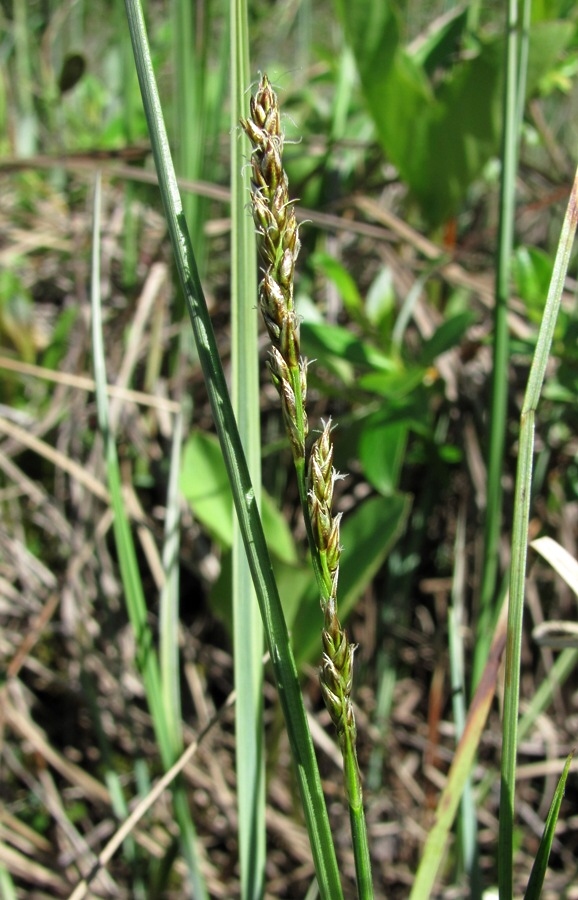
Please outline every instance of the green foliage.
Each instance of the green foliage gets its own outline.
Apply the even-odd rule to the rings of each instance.
[[[467,11],[458,7],[451,19],[444,18],[415,49],[404,45],[400,14],[395,4],[366,0],[353,4],[336,0],[336,6],[348,41],[354,53],[365,99],[384,151],[397,168],[430,227],[438,226],[456,213],[470,185],[481,173],[486,162],[499,151],[501,130],[501,101],[503,82],[504,40],[501,34],[488,31],[474,35],[467,33]],[[543,76],[551,71],[557,59],[574,35],[574,25],[570,22],[545,21],[531,27],[528,73],[528,94],[534,92]]]
[[[368,586],[383,594],[375,655],[368,663],[370,694],[386,670],[393,698],[398,659],[382,655],[383,634],[391,644],[418,609],[412,575],[422,568],[426,545],[438,575],[448,577],[451,554],[439,532],[427,546],[424,534],[462,456],[461,404],[447,399],[440,356],[466,344],[468,328],[488,311],[469,308],[470,299],[428,281],[430,274],[400,237],[400,265],[419,272],[415,283],[439,316],[437,329],[427,339],[413,326],[411,301],[396,295],[396,268],[376,243],[370,277],[334,258],[309,226],[302,233],[305,259],[319,281],[332,283],[340,298],[339,317],[328,324],[320,313],[304,319],[301,332],[303,354],[313,361],[308,373],[313,401],[335,415],[335,457],[341,471],[353,473],[342,487],[350,507],[342,519],[339,612],[345,621]],[[311,41],[311,4],[299,4],[304,70],[280,83],[292,100],[286,130],[304,134],[303,142],[287,146],[291,179],[304,205],[340,208],[339,201],[354,191],[371,191],[393,175],[382,156],[395,165],[429,229],[465,209],[469,216],[474,184],[500,148],[504,40],[492,9],[483,10],[484,27],[473,26],[471,6],[457,6],[411,42],[404,22],[411,10],[375,0],[335,1],[349,46],[342,48],[340,29],[331,27]],[[83,7],[74,28],[54,29],[52,4],[28,6],[27,37],[18,67],[9,41],[0,78],[0,152],[12,155],[13,134],[30,138],[14,145],[51,152],[115,148],[146,138],[146,122],[118,16],[121,8],[110,2],[103,17],[101,7]],[[174,66],[175,20],[153,21],[160,8],[151,6],[155,64],[172,121],[171,137],[182,154],[178,173],[224,183],[228,181],[224,136],[231,128],[223,88],[227,78],[228,31],[214,8],[198,41],[182,28],[179,64]],[[532,491],[550,481],[543,514],[549,526],[567,514],[567,504],[578,496],[578,466],[573,458],[578,390],[578,325],[571,300],[566,296],[554,330],[554,359],[536,416],[541,439]],[[301,668],[319,662],[321,626],[318,591],[304,551],[271,496],[264,494],[262,519],[285,622],[273,604],[273,647],[284,655],[283,625],[289,626],[294,654]],[[210,595],[211,608],[233,629],[231,610],[233,500],[229,481],[235,461],[227,466],[214,436],[194,429],[185,441],[180,484],[195,516],[217,548],[222,572]],[[44,347],[28,275],[38,260],[25,255],[0,271],[0,351],[14,358],[58,370],[68,353],[80,305],[65,307]],[[578,66],[575,31],[576,10],[571,0],[541,0],[533,5],[527,96],[570,92]],[[513,254],[513,280],[530,328],[511,343],[510,373],[520,385],[524,363],[537,348],[532,328],[541,322],[554,262],[549,248],[520,245]],[[152,897],[176,889],[176,840],[171,841],[157,864],[148,864],[144,847],[134,857],[125,843],[125,868],[135,867],[133,884],[144,882]],[[226,279],[227,249],[215,220],[228,211],[194,203],[197,233],[210,237],[212,272]],[[27,230],[49,183],[43,172],[19,177],[14,224]],[[526,897],[540,894],[569,766],[557,788]],[[51,391],[43,382],[31,399],[29,381],[2,374],[2,401],[31,414]],[[473,737],[457,783],[448,778],[452,808],[430,859],[433,883],[479,736]],[[575,669],[576,656],[560,656],[532,702],[534,717]],[[141,662],[157,638],[147,628],[154,619],[148,597],[132,611]],[[459,223],[456,261],[467,269],[489,245],[493,223],[491,210],[471,257]],[[22,801],[21,819],[49,838],[54,822],[35,796]],[[27,551],[44,561],[49,543],[40,524],[23,526]],[[267,41],[270,53],[293,53],[292,27],[285,20]],[[147,485],[158,488],[150,458],[136,447],[123,450],[126,460],[147,474]],[[117,790],[134,768],[120,752],[114,763]],[[387,716],[377,691],[371,728],[387,728]],[[83,823],[92,811],[80,801],[66,808],[69,818]],[[515,850],[525,840],[525,827],[508,822]],[[7,872],[0,866],[0,893],[17,896]],[[27,477],[45,476],[49,465],[22,464]],[[123,515],[118,472],[112,476],[118,520]],[[150,703],[160,720],[168,707],[164,694]],[[543,168],[532,172],[541,185],[559,177]],[[269,8],[254,9],[253,26],[266,24]],[[489,421],[494,413],[476,396],[476,410]],[[11,494],[5,493],[6,529],[12,523]],[[383,752],[391,742],[370,732],[374,745]],[[190,5],[182,3],[179,12],[191,26]],[[378,764],[374,783],[378,791],[385,770]],[[365,103],[357,102],[356,65]],[[85,451],[92,432],[87,427],[79,441]],[[42,665],[53,665],[40,648],[35,656]],[[187,797],[180,808],[179,822],[187,821]],[[113,811],[121,819],[129,812],[122,802]],[[119,551],[127,554],[125,522]],[[275,457],[273,467],[285,478],[284,466]],[[298,742],[306,743],[305,730],[297,728]],[[287,47],[276,47],[282,28]],[[135,259],[134,285],[141,280]],[[500,538],[509,538],[507,519]]]
[[[344,521],[342,529],[343,548],[340,567],[340,611],[345,619],[384,561],[393,543],[400,533],[406,520],[409,508],[409,498],[386,489],[386,498],[371,498],[358,506]],[[285,520],[265,492],[263,498],[263,522],[288,625],[292,632],[296,657],[299,662],[312,662],[319,656],[319,636],[322,623],[315,581],[310,566],[298,560],[297,550]],[[232,537],[233,500],[222,455],[216,438],[195,430],[185,443],[181,476],[181,489],[196,517],[225,551],[230,549]],[[215,607],[225,622],[231,625],[231,574],[229,553],[225,552],[220,579],[212,595]],[[369,434],[380,432],[371,428]],[[388,445],[385,454],[392,452]]]
[[[217,438],[194,428],[184,445],[181,474],[181,492],[189,503],[195,516],[223,549],[230,549],[232,545],[233,529],[233,499],[223,456]],[[292,535],[285,519],[277,509],[269,496],[265,493],[263,497],[263,522],[270,552],[276,559],[289,565],[296,564],[297,554]]]
[[[553,269],[553,260],[549,254],[539,248],[520,245],[515,251],[513,263],[513,272],[517,291],[526,304],[528,314],[534,323],[539,323],[543,310]]]
[[[59,316],[50,336],[50,343],[46,348],[42,355],[42,365],[48,369],[57,369],[68,348],[73,328],[78,316],[78,308],[71,307],[63,310]]]
[[[555,835],[555,831],[565,790],[566,783],[574,755],[574,752],[568,756],[562,773],[556,787],[545,825],[538,852],[535,859],[525,895],[525,900],[537,900],[541,897],[544,879],[547,870],[549,857]]]
[[[35,322],[33,301],[21,277],[16,273],[15,269],[1,269],[0,274],[0,347],[13,352],[17,357],[25,362],[31,362],[35,361],[39,337]]]

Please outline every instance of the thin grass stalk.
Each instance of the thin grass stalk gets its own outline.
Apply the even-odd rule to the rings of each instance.
[[[487,488],[487,500],[484,529],[484,543],[480,605],[473,670],[473,690],[476,685],[486,660],[496,614],[496,594],[499,560],[499,544],[502,525],[503,499],[502,480],[507,414],[508,390],[509,341],[507,317],[513,242],[515,187],[520,127],[519,114],[521,73],[519,69],[518,40],[518,0],[508,0],[506,24],[506,47],[500,192],[500,199],[493,338],[493,358],[491,392],[489,415],[489,442]]]
[[[134,288],[136,282],[138,267],[138,231],[137,218],[135,214],[135,205],[138,189],[132,181],[126,180],[124,187],[125,196],[123,214],[122,239],[123,244],[121,256],[122,262],[122,284],[128,288]],[[124,140],[129,147],[137,140],[134,132],[135,114],[139,100],[136,81],[134,77],[130,47],[127,41],[122,41],[120,47],[121,87],[123,116]],[[114,31],[122,29],[123,21],[123,8],[115,4],[114,11]]]
[[[231,207],[232,229],[231,316],[231,359],[232,401],[255,492],[257,505],[260,509],[261,462],[258,328],[258,313],[253,299],[257,294],[256,247],[254,231],[246,205],[248,182],[247,159],[251,149],[238,124],[244,108],[246,86],[250,76],[247,7],[245,0],[230,0],[231,58]],[[236,758],[241,900],[257,900],[263,896],[265,888],[266,822],[263,710],[263,663],[264,633],[255,592],[239,526],[235,521],[232,552],[232,586],[234,658],[236,693]]]
[[[530,699],[523,715],[520,720],[518,728],[518,739],[523,740],[526,735],[535,724],[540,714],[546,710],[551,703],[553,698],[573,673],[578,665],[578,649],[566,648],[557,656],[551,669],[547,672],[546,676],[538,686],[534,694]]]
[[[15,0],[13,7],[14,25],[15,83],[17,92],[18,114],[16,121],[16,145],[15,149],[18,156],[32,156],[37,149],[38,122],[35,110],[31,61],[33,57],[31,50],[31,39],[29,25],[30,8],[26,0]]]
[[[165,581],[161,591],[159,609],[159,652],[161,687],[169,732],[175,758],[183,752],[182,730],[182,714],[180,697],[179,646],[179,594],[180,502],[179,482],[181,461],[182,429],[182,416],[179,412],[174,418],[174,425],[167,494],[162,560]]]
[[[534,418],[542,387],[577,224],[578,171],[571,191],[555,260],[552,277],[530,371],[521,414],[518,459],[515,493],[506,660],[500,807],[499,824],[498,869],[500,900],[509,900],[513,895],[513,843],[515,803],[515,780],[517,752],[522,624],[526,567],[534,440]]]
[[[209,14],[207,5],[202,7],[184,0],[175,0],[171,5],[175,55],[174,62],[175,100],[173,115],[174,133],[178,136],[176,156],[177,171],[181,177],[199,181],[203,175],[203,160],[205,145],[205,132],[206,120],[202,86],[206,79],[206,71],[203,50],[206,46],[206,34],[195,34],[195,24]],[[202,207],[206,201],[189,192],[183,200],[184,212],[198,249],[199,262],[202,268],[205,255],[204,246],[204,231],[202,225]]]
[[[465,522],[465,509],[461,506],[458,518],[454,551],[455,562],[452,583],[452,601],[448,615],[449,662],[450,666],[453,714],[457,743],[461,739],[465,726],[467,714],[466,705],[466,651],[464,643],[464,621],[465,561],[466,557],[465,540],[466,529]],[[471,775],[467,776],[461,800],[458,824],[458,833],[459,841],[458,850],[462,871],[468,874],[470,896],[471,900],[478,900],[482,892],[477,853],[477,815]]]
[[[252,484],[232,408],[183,210],[171,156],[151,60],[140,0],[125,0],[127,15],[135,59],[167,223],[179,276],[185,297],[213,414],[232,490],[233,498],[260,608],[275,678],[288,731],[321,896],[330,900],[339,900],[343,896],[333,842],[313,746],[299,684],[297,671]]]
[[[2,863],[0,863],[0,896],[5,900],[17,900],[16,890],[10,873],[6,866]]]
[[[148,623],[148,613],[132,535],[122,495],[120,468],[110,424],[100,297],[100,259],[99,255],[101,179],[98,173],[95,185],[93,252],[91,278],[92,338],[96,391],[98,423],[104,442],[107,475],[114,518],[113,527],[128,614],[136,641],[136,664],[143,677],[147,700],[163,765],[167,770],[174,763],[176,756],[168,715],[164,705],[159,666],[152,633]],[[200,869],[195,831],[182,785],[178,781],[173,787],[173,806],[180,833],[182,850],[188,865],[194,896],[200,900],[208,900],[208,895]]]
[[[522,10],[520,19],[519,40],[518,68],[517,79],[517,105],[516,116],[518,132],[520,136],[523,123],[524,110],[526,101],[526,92],[530,43],[530,32],[532,8],[532,0],[522,0]]]
[[[114,516],[114,527],[122,579],[126,594],[128,612],[137,640],[137,664],[144,677],[146,690],[150,693],[151,712],[162,755],[170,753],[164,708],[160,700],[160,681],[158,665],[153,645],[153,638],[147,619],[147,610],[129,523],[126,514],[122,497],[120,474],[115,443],[111,431],[106,381],[105,361],[100,296],[100,265],[99,256],[101,185],[100,172],[95,181],[93,249],[91,281],[92,331],[92,341],[98,421],[99,429],[103,437],[109,487]]]
[[[455,752],[445,785],[438,802],[434,823],[427,836],[416,875],[413,882],[409,900],[429,900],[433,893],[437,876],[445,857],[446,847],[467,779],[471,771],[481,736],[494,698],[496,683],[506,640],[506,609],[503,605],[492,640],[487,663],[469,708],[464,731]]]
[[[325,703],[337,731],[343,761],[359,896],[363,898],[373,897],[370,860],[356,747],[356,727],[351,698],[354,648],[350,643],[337,615],[337,592],[340,556],[340,514],[334,517],[332,510],[334,484],[339,477],[334,468],[330,421],[326,423],[320,436],[314,443],[307,459],[305,442],[309,431],[305,408],[307,388],[307,361],[300,356],[299,323],[293,299],[295,266],[300,244],[294,208],[289,198],[288,183],[282,160],[284,138],[277,98],[264,74],[250,104],[250,117],[240,121],[254,148],[251,157],[251,198],[263,276],[259,286],[259,303],[272,345],[269,358],[269,369],[280,398],[283,417],[297,475],[300,496],[324,620],[322,635],[323,655],[320,682]]]
[[[548,867],[548,863],[552,846],[555,836],[555,832],[565,791],[566,784],[574,754],[573,750],[567,758],[563,771],[558,781],[549,810],[539,847],[533,863],[531,872],[523,900],[539,900],[542,896],[543,885]]]

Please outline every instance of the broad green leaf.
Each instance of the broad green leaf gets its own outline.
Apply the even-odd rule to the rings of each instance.
[[[309,562],[290,565],[277,559],[272,559],[272,563],[275,577],[278,586],[287,627],[291,631],[296,617],[299,612],[304,597],[314,587],[314,575]],[[232,579],[231,556],[230,551],[224,551],[221,560],[221,570],[217,579],[210,592],[210,603],[212,612],[219,617],[231,636],[232,632],[232,622],[231,583]]]
[[[311,261],[315,269],[322,271],[329,280],[333,282],[339,293],[346,309],[353,318],[358,317],[363,311],[363,302],[354,279],[346,268],[337,260],[328,254],[319,252],[314,254]]]
[[[443,323],[429,339],[424,343],[420,357],[420,361],[425,365],[432,364],[437,357],[458,344],[468,328],[476,321],[476,316],[471,312],[463,312],[453,316]]]
[[[199,522],[201,522],[215,541],[221,545],[230,548],[232,541],[232,500],[226,471],[220,448],[215,439],[197,430],[192,433],[186,443],[183,451],[181,477],[181,490]]]
[[[376,423],[369,420],[360,434],[359,453],[364,475],[373,486],[377,490],[384,496],[389,496],[395,492],[399,485],[399,477],[407,443],[408,428],[406,423],[402,421]]]
[[[224,462],[217,438],[197,430],[192,432],[184,447],[181,475],[181,490],[199,522],[201,522],[213,539],[224,548],[229,549],[232,543],[233,502]],[[279,559],[290,565],[297,562],[297,553],[289,527],[269,496],[264,494],[262,500],[262,514],[265,533],[270,552]]]
[[[445,221],[455,213],[471,182],[480,175],[487,161],[498,151],[501,131],[501,107],[504,49],[503,39],[499,37],[480,41],[477,52],[457,62],[437,88],[435,101],[426,109],[421,111],[425,124],[419,132],[419,140],[408,154],[400,171],[420,204],[423,214],[432,225]]]
[[[343,327],[318,323],[304,322],[301,327],[302,342],[308,356],[328,366],[331,356],[355,365],[369,367],[390,373],[398,368],[396,363],[388,356],[376,349],[371,344],[360,339]]]
[[[387,372],[373,372],[360,376],[358,383],[363,389],[390,399],[406,397],[419,386],[423,383],[426,372],[426,367],[414,367],[403,371]]]
[[[553,259],[541,249],[533,247],[519,246],[515,251],[513,261],[513,273],[518,293],[527,305],[530,314],[534,314],[533,319],[538,321],[541,317],[545,303],[553,269]]]
[[[426,33],[413,42],[414,49],[412,55],[415,62],[426,71],[429,78],[440,68],[447,69],[455,60],[455,55],[459,51],[460,45],[468,21],[468,11],[467,6],[457,6],[453,9],[450,9],[427,27]]]
[[[353,3],[335,0],[348,42],[355,55],[365,98],[376,127],[381,145],[420,205],[422,213],[431,226],[439,225],[456,213],[468,187],[481,173],[488,160],[498,152],[500,143],[504,54],[503,35],[477,35],[477,49],[471,41],[467,51],[435,81],[430,82],[426,68],[430,61],[417,53],[412,57],[401,42],[399,21],[391,4],[364,0]],[[550,22],[536,24],[531,31],[527,86],[529,96],[537,89],[540,80],[551,68],[573,35],[573,22]]]
[[[530,42],[527,77],[527,97],[532,95],[539,91],[543,80],[547,83],[549,74],[557,68],[556,63],[574,36],[575,26],[572,21],[545,21],[533,25],[530,30]]]
[[[365,313],[369,321],[378,327],[386,323],[394,311],[396,302],[392,270],[388,265],[381,268],[369,287],[365,303]]]

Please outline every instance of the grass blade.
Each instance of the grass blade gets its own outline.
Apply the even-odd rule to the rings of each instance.
[[[249,43],[246,1],[236,0],[231,5],[231,44],[232,66],[231,91],[231,211],[232,224],[231,331],[232,401],[259,509],[261,479],[258,350],[258,315],[254,299],[257,295],[256,244],[253,225],[246,208],[249,187],[246,161],[250,152],[249,145],[239,126],[245,103],[245,90],[249,82]],[[264,892],[266,845],[263,710],[263,663],[264,633],[250,570],[239,527],[235,521],[232,557],[232,600],[233,604],[235,683],[237,695],[236,712],[236,754],[241,896],[245,900],[258,900]]]
[[[538,852],[534,862],[525,895],[525,900],[539,900],[541,893],[551,848],[554,839],[555,831],[564,794],[567,779],[574,754],[568,756],[562,773],[557,785],[548,814]]]
[[[342,893],[338,867],[315,755],[299,685],[297,671],[270,561],[254,491],[234,416],[196,263],[173,167],[149,50],[142,8],[138,0],[125,0],[133,47],[165,212],[179,276],[185,297],[205,379],[209,398],[232,488],[236,511],[256,590],[280,698],[287,725],[321,896],[333,900],[340,900]]]
[[[418,870],[410,895],[410,900],[427,900],[432,896],[436,878],[444,858],[446,844],[477,750],[480,738],[487,719],[495,691],[496,682],[505,642],[505,606],[499,618],[485,668],[471,703],[463,733],[455,754],[446,783],[437,807],[435,823],[428,835]]]
[[[110,426],[100,296],[99,236],[100,232],[100,176],[96,176],[92,284],[92,335],[98,418],[99,427],[104,440],[107,475],[114,518],[113,526],[128,614],[135,636],[137,648],[136,665],[142,674],[156,738],[164,767],[168,769],[176,759],[176,751],[164,701],[157,655],[155,651],[153,636],[148,623],[147,609],[132,535],[122,495],[121,478],[116,448]],[[208,897],[201,873],[196,846],[196,834],[182,787],[177,782],[173,791],[173,802],[184,854],[187,860],[195,897],[201,900]]]
[[[518,736],[518,723],[522,622],[528,539],[528,524],[532,478],[532,461],[534,445],[534,418],[543,382],[577,223],[578,172],[571,191],[556,256],[553,272],[528,381],[521,415],[518,462],[515,493],[506,664],[506,689],[504,701],[502,766],[500,803],[498,861],[500,896],[504,900],[510,900],[513,890],[512,879],[515,794],[515,776]]]
[[[488,460],[487,503],[484,524],[484,553],[482,583],[480,593],[480,611],[474,659],[473,685],[474,689],[485,662],[493,623],[495,619],[496,589],[498,578],[499,543],[502,526],[502,512],[503,494],[502,486],[504,451],[507,419],[509,346],[509,337],[507,317],[514,230],[514,202],[520,126],[518,118],[519,103],[518,66],[518,0],[509,0],[507,7],[507,25],[502,150],[501,154],[502,166],[500,185],[500,208],[496,278],[493,341],[493,358],[489,424],[490,428]]]
[[[179,482],[182,436],[182,417],[180,413],[175,416],[167,496],[164,545],[162,557],[165,582],[161,591],[159,617],[159,647],[161,687],[168,728],[175,755],[182,753],[181,715],[179,669],[179,637],[178,633],[179,619],[179,538],[180,504]]]

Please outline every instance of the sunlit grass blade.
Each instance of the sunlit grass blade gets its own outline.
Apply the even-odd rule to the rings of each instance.
[[[456,733],[457,743],[464,731],[467,716],[466,699],[466,661],[464,599],[466,588],[465,560],[466,556],[465,540],[466,536],[465,510],[462,506],[457,525],[454,556],[455,561],[452,585],[452,603],[448,613],[448,631],[453,713]],[[473,789],[470,775],[468,775],[464,787],[460,805],[460,813],[458,821],[459,855],[460,869],[468,875],[472,900],[480,896],[479,871],[477,856],[477,815]]]
[[[261,463],[258,327],[257,305],[256,243],[253,224],[247,209],[249,182],[246,163],[250,153],[249,144],[239,125],[246,103],[246,92],[250,77],[247,7],[245,0],[236,0],[230,5],[231,57],[231,208],[232,230],[231,263],[231,332],[232,402],[255,493],[257,504],[260,508]],[[264,633],[250,570],[239,527],[235,521],[232,554],[232,588],[235,685],[237,694],[236,713],[236,766],[241,898],[251,900],[262,897],[264,892],[266,849],[264,742],[263,725],[263,663]]]
[[[567,779],[574,754],[568,756],[562,773],[556,788],[548,814],[540,844],[532,869],[525,895],[525,900],[540,900],[544,879],[547,870],[549,857],[555,834],[556,827],[564,794]]]
[[[5,900],[16,900],[17,896],[14,884],[8,870],[4,864],[0,864],[0,896]]]
[[[92,343],[99,429],[103,437],[107,475],[114,517],[114,529],[123,584],[126,593],[127,611],[137,639],[137,664],[144,677],[158,740],[163,755],[170,755],[170,746],[168,742],[164,708],[161,701],[158,664],[153,645],[153,637],[147,619],[147,610],[129,523],[123,500],[120,473],[114,438],[111,432],[109,418],[100,294],[99,242],[100,238],[100,177],[97,176],[95,191],[94,229],[92,271]]]
[[[513,893],[513,843],[515,796],[515,778],[518,737],[518,724],[521,646],[530,503],[532,480],[532,463],[534,447],[534,418],[542,387],[575,234],[577,221],[578,172],[573,183],[563,225],[546,302],[521,413],[517,472],[515,492],[510,587],[503,723],[503,752],[502,756],[498,854],[498,869],[501,900],[510,900]]]
[[[179,412],[174,418],[166,509],[164,542],[162,558],[165,581],[161,591],[159,615],[159,655],[162,697],[171,742],[175,756],[182,752],[182,720],[180,696],[179,663],[179,594],[180,502],[179,481],[181,461],[182,427],[182,418]]]
[[[183,210],[171,157],[150,55],[141,5],[137,0],[125,0],[135,58],[167,222],[177,267],[188,309],[207,388],[208,395],[231,485],[238,519],[256,590],[280,698],[287,725],[316,872],[322,897],[340,900],[342,892],[334,847],[313,746],[308,726],[295,663],[268,552],[254,491],[229,396]]]
[[[470,705],[467,720],[449,772],[446,785],[440,797],[437,808],[435,822],[428,835],[410,895],[410,900],[427,900],[432,896],[437,875],[444,858],[447,842],[470,771],[474,760],[495,692],[496,683],[505,643],[505,626],[506,608],[504,607],[499,618],[484,671]]]
[[[502,486],[504,453],[507,419],[509,347],[509,336],[507,319],[515,217],[514,204],[520,128],[519,111],[521,86],[518,53],[518,0],[508,0],[507,8],[506,55],[504,84],[503,129],[501,160],[500,201],[493,338],[493,353],[488,448],[487,496],[484,523],[484,554],[480,595],[480,609],[474,658],[473,687],[475,687],[484,665],[495,615],[498,577],[499,543],[502,527],[503,490]]]
[[[137,668],[142,674],[148,703],[163,765],[167,769],[175,760],[176,754],[163,697],[158,660],[154,645],[154,640],[148,621],[147,608],[132,535],[123,499],[120,469],[113,435],[110,427],[100,295],[100,176],[96,177],[95,192],[91,296],[92,306],[92,340],[99,429],[103,438],[107,477],[114,516],[113,527],[128,615],[135,635]],[[195,895],[202,899],[208,897],[201,873],[196,847],[196,836],[185,794],[177,782],[173,792],[175,816],[179,825],[182,848],[188,864]]]
[[[16,0],[13,7],[14,25],[14,47],[17,76],[15,83],[19,108],[19,114],[17,120],[16,143],[16,151],[18,155],[29,156],[37,151],[38,128],[38,121],[35,109],[35,102],[31,62],[33,58],[31,51],[31,44],[34,39],[31,33],[29,20],[30,10],[25,0]]]

